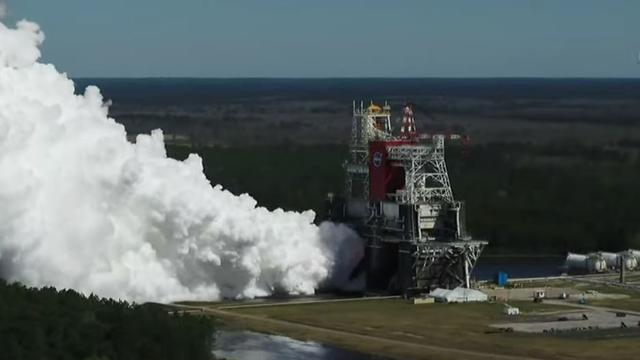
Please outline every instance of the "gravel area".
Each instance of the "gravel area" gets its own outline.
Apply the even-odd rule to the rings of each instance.
[[[569,312],[557,314],[551,317],[547,316],[543,319],[533,319],[529,322],[519,322],[492,324],[492,327],[503,329],[511,329],[516,332],[537,333],[564,331],[578,331],[604,329],[620,328],[624,325],[629,328],[640,326],[640,316],[625,313],[623,317],[618,316],[615,312],[586,310],[582,312]]]

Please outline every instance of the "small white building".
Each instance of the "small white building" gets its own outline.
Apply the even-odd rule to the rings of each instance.
[[[436,300],[432,297],[416,297],[412,299],[412,303],[415,305],[426,304],[433,304],[435,301]]]
[[[507,315],[511,316],[515,316],[520,314],[519,308],[511,306],[507,304],[505,304],[504,313]]]
[[[535,289],[533,295],[533,299],[538,301],[542,300],[546,298],[546,291],[541,289]]]
[[[483,302],[488,301],[488,296],[484,293],[478,290],[460,287],[450,290],[446,289],[438,288],[429,293],[430,296],[434,298],[438,302],[456,303],[465,302]]]

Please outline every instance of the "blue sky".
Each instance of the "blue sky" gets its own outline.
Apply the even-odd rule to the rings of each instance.
[[[10,13],[7,22],[25,18],[38,22],[48,36],[44,48],[45,60],[76,77],[358,77],[640,77],[640,66],[637,62],[640,45],[640,1],[630,0],[414,0],[385,1],[373,0],[131,0],[8,0]]]

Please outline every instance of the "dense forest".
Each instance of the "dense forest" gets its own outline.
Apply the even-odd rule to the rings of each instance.
[[[49,287],[39,289],[26,287],[17,283],[10,284],[0,279],[0,358],[8,360],[51,359],[139,360],[144,359],[162,360],[177,359],[191,360],[212,359],[211,348],[213,337],[213,325],[208,318],[185,315],[171,314],[163,306],[150,304],[138,305],[116,300],[100,298],[94,295],[86,297],[72,290],[59,290]]]
[[[640,162],[637,158],[639,144],[623,141],[609,146],[563,145],[539,145],[523,143],[494,143],[478,145],[468,149],[452,146],[447,149],[448,166],[455,197],[467,203],[467,226],[474,236],[490,241],[488,253],[561,253],[569,251],[621,250],[630,247],[640,248],[640,226],[637,209],[640,199],[637,186],[640,182]],[[343,187],[342,166],[347,154],[347,147],[338,145],[303,146],[283,146],[241,147],[212,147],[196,148],[168,146],[169,155],[182,160],[191,152],[199,153],[203,157],[206,176],[215,184],[221,184],[234,193],[249,192],[262,206],[295,210],[314,209],[320,221],[324,213],[324,203],[327,192],[341,193]]]

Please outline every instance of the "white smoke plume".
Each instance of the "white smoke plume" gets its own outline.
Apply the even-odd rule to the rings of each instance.
[[[335,258],[335,250],[357,244],[352,232],[343,226],[326,223],[319,227],[313,224],[315,214],[311,210],[301,213],[262,209],[250,195],[235,196],[218,185],[212,186],[203,174],[201,158],[192,154],[183,162],[167,158],[161,130],[138,136],[134,145],[127,141],[124,127],[111,118],[98,88],[89,86],[82,95],[75,95],[74,83],[52,65],[38,62],[43,35],[37,24],[21,20],[14,29],[0,23],[0,276],[35,286],[49,285],[135,301],[170,301],[182,299],[210,299],[264,296],[279,291],[295,294],[309,294],[331,276],[332,266],[352,260]]]

